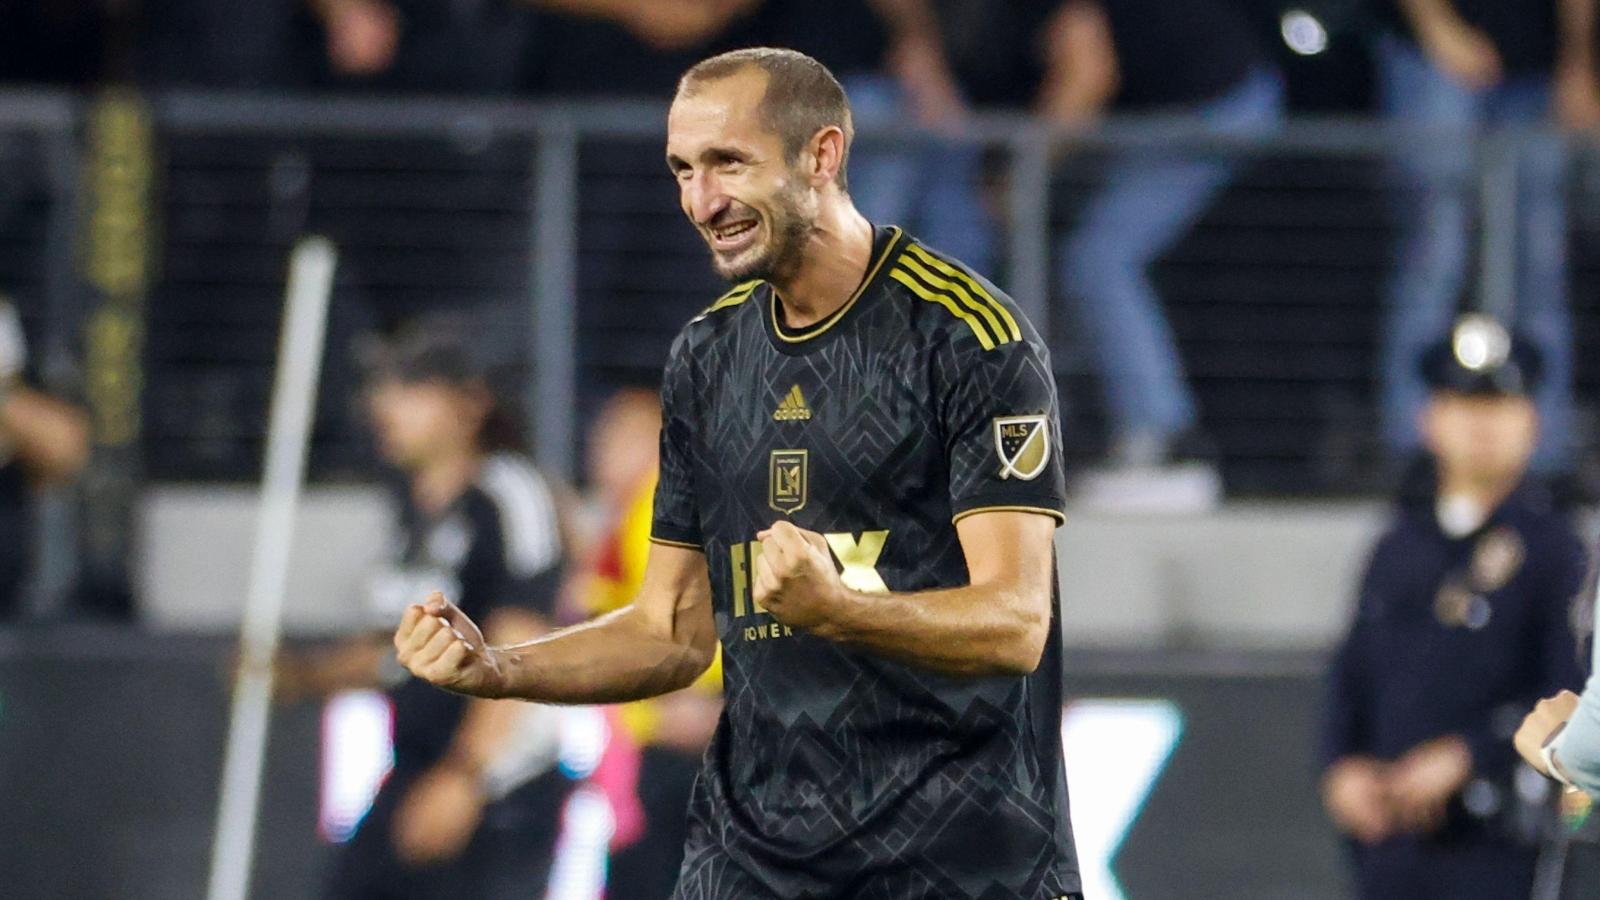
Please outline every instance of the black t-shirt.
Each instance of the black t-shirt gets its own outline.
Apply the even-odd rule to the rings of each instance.
[[[1120,73],[1120,88],[1116,101],[1117,107],[1131,110],[1196,103],[1215,98],[1240,83],[1265,57],[1248,18],[1235,0],[1101,0],[1111,23]]]
[[[557,596],[561,547],[552,496],[541,474],[524,458],[511,454],[498,454],[486,460],[475,483],[441,515],[429,520],[408,502],[402,518],[401,544],[393,566],[375,578],[369,603],[377,622],[392,627],[407,604],[425,599],[433,590],[441,591],[479,624],[497,608],[515,606],[550,615]],[[389,691],[394,707],[394,741],[397,770],[430,765],[446,753],[468,701],[409,676]]]
[[[818,60],[841,79],[857,73],[881,71],[888,46],[888,32],[884,23],[865,0],[768,0],[754,18],[755,33],[763,43],[800,51]]]
[[[954,520],[987,509],[1029,510],[1060,519],[1064,500],[1056,390],[1046,347],[1008,296],[958,263],[892,228],[879,231],[865,282],[836,314],[800,332],[782,326],[773,287],[757,281],[736,288],[685,327],[672,349],[663,387],[664,421],[652,540],[704,550],[722,645],[726,707],[693,795],[685,857],[676,896],[688,900],[818,896],[1053,898],[1080,890],[1062,758],[1059,602],[1054,597],[1051,634],[1040,668],[1027,677],[950,677],[786,628],[754,604],[751,589],[757,533],[779,518],[825,535],[852,589],[909,592],[966,585],[970,578]]]
[[[1447,0],[1462,18],[1487,35],[1497,48],[1507,72],[1514,74],[1549,73],[1553,68],[1558,46],[1558,29],[1557,10],[1560,0],[1522,0],[1516,3],[1505,0]],[[1415,40],[1415,33],[1399,7],[1399,0],[1376,0],[1380,16],[1403,35]]]
[[[1234,0],[1082,0],[1099,3],[1109,19],[1120,76],[1119,90],[1113,102],[1117,109],[1133,111],[1196,103],[1218,97],[1239,83],[1266,58],[1247,16]],[[1022,0],[1000,4],[971,0],[943,0],[940,6],[951,64],[969,100],[981,105],[1026,106],[1037,98],[1046,70],[1046,24],[1069,0]]]

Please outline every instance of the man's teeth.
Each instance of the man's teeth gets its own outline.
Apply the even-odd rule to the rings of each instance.
[[[755,227],[755,223],[751,222],[743,222],[725,227],[714,230],[716,236],[722,239],[728,239],[738,236]]]

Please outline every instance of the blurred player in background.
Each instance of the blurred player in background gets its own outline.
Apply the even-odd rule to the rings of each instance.
[[[555,722],[529,721],[551,711],[524,704],[471,703],[412,678],[395,664],[386,633],[376,631],[323,652],[284,656],[279,665],[279,688],[287,697],[318,696],[345,689],[387,687],[394,714],[394,767],[368,814],[338,859],[326,896],[332,899],[524,896],[543,883],[567,779],[533,779],[552,765],[556,752]],[[369,603],[374,622],[388,622],[416,596],[446,590],[498,640],[518,642],[545,632],[558,590],[563,544],[552,489],[519,448],[519,437],[489,385],[485,368],[464,340],[447,332],[415,330],[372,350],[367,402],[381,455],[405,476],[399,538],[390,567],[374,578]],[[494,828],[499,819],[519,824],[507,834]],[[538,816],[516,809],[531,805]]]
[[[1586,572],[1586,556],[1572,528],[1527,473],[1539,430],[1532,398],[1540,378],[1537,352],[1491,319],[1470,315],[1426,354],[1423,367],[1431,392],[1420,426],[1438,470],[1433,489],[1404,503],[1374,551],[1363,579],[1356,618],[1331,667],[1323,788],[1328,813],[1353,842],[1359,893],[1366,900],[1501,900],[1530,895],[1539,835],[1520,832],[1512,731],[1535,699],[1581,681],[1569,609]]]
[[[10,300],[0,296],[0,620],[17,617],[23,612],[22,591],[31,563],[34,533],[31,496],[36,489],[68,480],[81,471],[89,455],[89,422],[84,411],[38,388],[20,316]]]
[[[491,648],[468,616],[439,596],[407,610],[394,639],[403,664],[435,684],[468,694],[562,702],[628,701],[681,690],[705,671],[722,642],[726,707],[695,790],[676,897],[688,900],[770,897],[1077,898],[1080,887],[1060,744],[1062,678],[1053,538],[1065,502],[1056,393],[1047,350],[1011,300],[990,283],[893,227],[873,226],[849,199],[846,164],[853,128],[845,92],[826,67],[795,51],[755,49],[708,58],[685,74],[669,114],[667,156],[685,211],[709,246],[717,272],[738,285],[685,326],[665,371],[660,465],[648,561],[635,602],[609,615],[522,646]]]

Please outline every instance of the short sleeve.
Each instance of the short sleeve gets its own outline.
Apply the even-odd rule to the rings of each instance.
[[[653,542],[698,548],[702,542],[695,486],[694,451],[694,393],[686,338],[680,336],[672,349],[664,374],[661,396],[662,406],[662,427],[660,435],[660,471],[654,499],[650,537]]]
[[[1047,351],[1030,341],[1021,341],[986,350],[973,346],[951,352],[945,363],[948,388],[941,413],[949,461],[949,489],[953,519],[988,510],[1017,510],[1038,512],[1064,521],[1065,484],[1060,452],[1061,437],[1056,387]]]
[[[560,586],[563,552],[559,514],[553,493],[543,475],[528,461],[510,454],[498,454],[486,462],[480,474],[479,486],[490,503],[481,514],[474,511],[472,548],[459,571],[463,598],[470,597],[483,615],[498,607],[515,607],[551,617],[555,613]]]

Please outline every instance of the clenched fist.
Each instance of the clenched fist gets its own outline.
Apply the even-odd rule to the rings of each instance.
[[[467,695],[495,698],[501,695],[503,688],[503,671],[495,651],[488,646],[478,625],[436,591],[425,604],[413,604],[406,609],[394,639],[398,661],[415,675],[439,687]]]
[[[788,522],[780,521],[756,535],[762,546],[762,553],[755,565],[753,592],[754,600],[785,625],[813,631],[827,624],[844,605],[846,592],[825,538],[821,534],[801,529]]]

